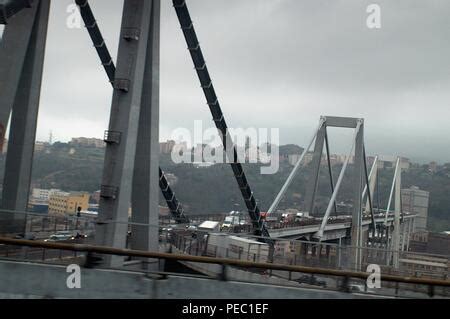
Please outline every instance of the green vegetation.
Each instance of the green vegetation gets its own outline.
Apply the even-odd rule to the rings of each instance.
[[[61,143],[56,143],[50,148],[41,152],[36,152],[34,159],[33,166],[32,182],[36,187],[47,188],[56,188],[73,191],[82,191],[93,192],[99,189],[101,181],[104,153],[103,149],[98,149],[91,147],[71,147],[67,144]]]
[[[219,164],[209,167],[197,168],[190,164],[174,164],[168,155],[160,155],[160,165],[164,171],[176,175],[176,181],[172,186],[177,196],[188,212],[197,214],[223,212],[234,210],[245,210],[245,205],[228,164]],[[32,179],[33,187],[52,188],[59,188],[64,190],[93,192],[99,189],[101,184],[104,150],[92,147],[74,147],[64,143],[56,143],[44,151],[36,152],[34,162]],[[437,231],[450,230],[450,163],[439,167],[437,172],[431,173],[426,166],[416,166],[402,173],[402,186],[406,188],[415,185],[430,192],[429,229]],[[244,167],[250,184],[262,211],[267,210],[293,168],[287,161],[281,161],[278,173],[273,175],[260,175],[261,164],[245,164]],[[293,182],[285,197],[280,204],[280,208],[296,208],[303,209],[305,190],[311,174],[309,167],[305,167]],[[374,205],[385,208],[387,204],[393,173],[393,168],[387,168],[379,171],[379,192],[374,195]],[[331,195],[328,171],[324,167],[320,173],[316,213],[324,212]],[[353,191],[352,178],[352,166],[350,165],[337,200],[350,205]],[[292,144],[282,148],[283,153],[296,153],[301,149]],[[0,160],[0,177],[3,176],[5,156],[1,155]],[[336,165],[333,169],[334,181],[337,180],[341,167]],[[161,205],[165,204],[161,195],[160,200]],[[340,213],[349,213],[341,210]]]

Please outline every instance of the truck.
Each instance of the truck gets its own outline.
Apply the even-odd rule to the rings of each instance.
[[[295,218],[295,222],[299,222],[309,218],[309,213],[307,212],[297,212]]]
[[[296,217],[296,213],[283,213],[281,217],[281,222],[283,223],[287,223],[294,222]]]
[[[205,221],[199,225],[197,225],[199,226],[195,229],[203,232],[215,232],[220,231],[220,223],[216,221]]]
[[[270,214],[266,212],[262,212],[260,213],[261,219],[262,219],[268,222],[276,222],[280,219],[279,214],[275,213]]]
[[[234,236],[229,236],[228,234],[220,233],[209,233],[207,240],[207,251],[208,255],[220,258],[227,258],[258,262],[268,262],[269,258],[269,245],[265,243],[262,243],[252,239],[245,238]]]
[[[225,219],[222,224],[221,227],[222,230],[227,230],[235,226],[238,226],[243,224],[244,223],[245,225],[245,218],[244,218],[242,213],[237,211],[234,211],[230,212],[229,216],[226,216]]]
[[[221,226],[221,229],[228,229],[236,225],[238,225],[240,224],[239,217],[237,216],[227,216],[223,222]]]

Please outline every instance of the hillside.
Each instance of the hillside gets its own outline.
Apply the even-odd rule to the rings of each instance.
[[[225,212],[232,210],[244,210],[245,206],[232,174],[230,167],[226,164],[220,164],[209,167],[197,168],[190,164],[174,164],[171,160],[169,155],[160,155],[160,166],[168,173],[175,174],[176,180],[172,187],[188,212],[197,214]],[[65,190],[95,192],[101,183],[104,150],[90,147],[75,147],[62,143],[56,143],[45,151],[36,152],[34,160],[32,179],[33,187],[52,188],[57,188]],[[436,173],[430,173],[427,166],[416,166],[402,173],[402,187],[408,187],[415,185],[430,192],[429,223],[430,230],[441,231],[450,229],[450,164],[442,166]],[[285,161],[280,163],[279,172],[273,175],[260,175],[261,164],[244,164],[247,176],[262,211],[267,210],[293,168]],[[306,166],[293,182],[287,194],[280,204],[280,208],[303,208],[303,202],[305,190],[310,174],[310,169]],[[374,199],[375,204],[379,202],[381,207],[386,207],[393,173],[393,169],[382,169],[379,174],[379,196],[375,194]],[[330,196],[330,187],[327,169],[321,169],[317,203],[317,212],[324,212]],[[351,182],[352,166],[349,166],[338,198],[338,202],[344,201],[351,204],[352,187]],[[0,155],[0,178],[3,174],[5,157]],[[332,171],[336,182],[340,170],[340,166],[334,166]],[[290,145],[283,150],[288,149],[290,153],[301,148]],[[164,206],[164,201],[161,195],[160,202]]]

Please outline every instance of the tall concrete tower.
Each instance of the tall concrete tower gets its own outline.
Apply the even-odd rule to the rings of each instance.
[[[420,190],[418,186],[413,186],[407,189],[402,189],[401,193],[402,197],[402,208],[404,212],[408,212],[413,213],[417,215],[415,222],[414,232],[423,231],[427,230],[428,211],[429,203],[429,192],[424,190]]]

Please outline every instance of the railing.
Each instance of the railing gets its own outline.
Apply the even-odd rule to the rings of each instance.
[[[384,273],[415,277],[423,277],[433,279],[447,279],[449,275],[449,257],[445,256],[390,250],[384,248],[368,247],[352,247],[343,241],[342,244],[296,240],[274,239],[273,261],[278,264],[295,265],[346,270],[365,269],[370,265],[376,264],[382,268]],[[205,233],[200,232],[194,233],[187,231],[174,231],[166,234],[164,242],[174,247],[179,251],[188,255],[218,257],[251,260],[262,260],[268,256],[265,250],[262,254],[251,244],[241,243],[241,247],[252,247],[239,252],[239,247],[234,247],[228,243],[223,243],[218,246],[211,243]],[[439,260],[441,266],[428,269],[421,266],[420,260]],[[400,262],[400,269],[392,268],[393,254],[398,254]],[[357,249],[362,259],[359,263],[353,258]],[[258,240],[257,236],[244,235],[244,238],[251,238]],[[239,237],[243,236],[239,234],[230,234]],[[402,260],[411,260],[410,264]],[[249,249],[252,253],[248,254]]]
[[[364,267],[369,264],[377,264],[381,266],[390,266],[394,252],[382,248],[376,243],[368,247],[353,247],[343,244],[294,240],[274,239],[275,247],[280,249],[274,251],[274,262],[291,265],[301,265],[334,269],[345,269],[349,270],[358,269],[357,264],[353,263],[352,255],[357,248],[361,252],[362,260],[360,264]],[[2,217],[8,218],[8,223],[0,223],[0,237],[35,239],[47,239],[59,231],[69,231],[78,232],[90,236],[82,241],[86,243],[94,243],[96,217],[51,216],[34,213],[0,210],[0,221]],[[127,222],[130,233],[148,231],[150,227],[159,228],[160,244],[163,248],[165,244],[172,245],[185,253],[198,255],[196,247],[189,242],[199,242],[195,245],[208,245],[208,251],[210,255],[215,256],[212,252],[219,248],[202,242],[200,237],[202,233],[198,232],[197,238],[192,237],[197,232],[185,229],[185,225],[179,225],[182,229],[175,229],[171,231],[166,227],[155,225],[140,224]],[[401,271],[387,268],[389,272],[404,274],[410,276],[427,276],[433,278],[448,278],[448,267],[436,269],[421,269],[420,265],[416,266],[403,263]],[[250,232],[251,225],[243,225],[230,228],[230,235],[249,237],[259,241],[259,238],[244,233]],[[13,216],[24,217],[27,221],[26,226],[27,232],[23,235],[24,219],[18,219],[18,230],[11,221]],[[406,259],[406,251],[398,252],[400,259]],[[249,256],[247,260],[260,260],[260,256]],[[193,247],[187,253],[184,248],[185,244]],[[415,253],[412,255],[419,257],[424,254]],[[223,258],[233,254],[223,254]],[[198,247],[199,251],[202,251],[202,247]],[[36,258],[36,251],[32,256]]]
[[[0,236],[17,236],[26,237],[27,234],[32,234],[37,239],[45,239],[51,234],[60,231],[74,231],[78,230],[91,233],[95,230],[96,217],[94,216],[90,217],[84,216],[77,217],[75,213],[72,215],[53,215],[28,212],[23,212],[7,210],[0,210]],[[2,219],[7,220],[7,222],[2,222]]]
[[[33,248],[27,247],[23,247],[0,244],[0,258],[9,259],[19,261],[26,261],[43,262],[55,264],[66,264],[78,258],[85,257],[84,253],[80,253],[76,251],[70,251],[58,249],[51,249],[39,247]]]
[[[355,247],[341,246],[336,244],[316,243],[305,241],[297,241],[289,242],[285,240],[275,240],[275,245],[280,251],[274,253],[273,262],[279,265],[304,266],[316,269],[319,268],[323,269],[351,271],[356,265],[351,263],[351,255],[355,253]],[[243,261],[258,262],[266,262],[270,261],[267,250],[261,253],[254,249],[250,252],[226,246],[211,245],[205,236],[198,234],[194,237],[186,232],[178,233],[174,232],[166,242],[177,249],[169,250],[189,255],[231,259]],[[386,265],[393,252],[385,249],[361,248],[363,258],[360,269],[366,269],[370,264],[381,263],[380,268],[382,272],[387,275],[409,277],[414,278],[448,280],[448,267],[442,268],[437,271],[427,271],[420,269],[413,271],[409,269],[394,269]],[[304,276],[296,277],[293,273],[265,271],[261,272],[257,269],[241,269],[265,276],[276,277],[295,282],[309,283],[313,285],[331,288],[340,289],[342,283],[338,280],[330,280],[326,278],[317,281],[314,276],[305,279]],[[420,294],[431,293],[428,287],[414,285],[403,285],[391,282],[383,282],[383,287],[393,290],[395,295]],[[293,248],[296,252],[285,253],[282,247],[286,247],[286,243],[298,245]],[[443,296],[449,296],[450,292],[447,288],[437,293]],[[400,252],[400,258],[410,255],[417,257],[414,253]],[[443,264],[447,265],[448,258],[441,256],[439,257],[444,260]]]
[[[214,264],[222,266],[222,271],[216,279],[227,280],[227,269],[230,267],[258,270],[262,273],[270,275],[277,272],[281,272],[286,273],[288,278],[293,279],[295,275],[304,274],[311,275],[310,279],[316,276],[337,277],[339,283],[340,281],[339,289],[348,292],[352,289],[351,280],[367,280],[369,273],[359,272],[292,265],[286,265],[263,262],[255,262],[223,258],[215,258],[203,256],[193,256],[182,254],[176,254],[156,252],[151,252],[80,244],[69,244],[53,243],[5,238],[0,238],[0,244],[11,246],[38,248],[48,250],[68,251],[83,256],[91,254],[112,255],[121,256],[130,258],[133,257],[153,259],[168,261],[201,263],[202,264]],[[393,288],[398,294],[398,288],[402,285],[408,285],[429,287],[426,291],[429,296],[434,296],[438,289],[444,289],[446,294],[450,285],[450,281],[446,280],[438,280],[418,278],[381,274],[380,278],[383,283],[388,282],[394,284]],[[300,276],[299,282],[303,280]]]
[[[284,265],[350,271],[357,269],[365,270],[370,263],[380,265],[384,274],[421,278],[444,280],[448,279],[448,270],[449,258],[445,256],[434,256],[442,259],[443,267],[432,269],[425,269],[418,265],[403,263],[401,259],[428,259],[433,256],[403,251],[395,252],[380,248],[372,247],[353,247],[343,244],[279,239],[273,239],[275,249],[271,262]],[[222,258],[235,260],[258,261],[268,260],[266,254],[236,250],[235,248],[214,246],[204,238],[205,233],[190,230],[181,225],[179,229],[173,229],[151,225],[126,222],[130,233],[146,231],[152,227],[159,229],[159,245],[161,251],[170,251],[170,247],[176,248],[178,252],[192,256]],[[51,216],[29,213],[25,213],[28,218],[27,228],[36,239],[47,239],[58,230],[68,230],[79,231],[84,234],[89,234],[89,237],[81,240],[69,239],[69,243],[88,244],[95,242],[95,218],[77,217],[76,216],[64,217]],[[85,258],[84,253],[75,253],[62,250],[55,250],[40,248],[17,248],[17,246],[0,245],[0,257],[20,260],[43,261],[53,263],[66,263],[74,259]],[[258,240],[259,237],[246,234],[241,236],[240,231],[245,232],[245,226],[241,230],[235,229],[230,235]],[[391,265],[393,253],[399,253],[400,269],[394,269]],[[352,257],[357,249],[361,252],[362,259],[360,263],[356,263]],[[0,232],[0,237],[17,238],[16,233],[12,232]],[[133,247],[128,239],[126,247]],[[17,213],[3,211],[2,217],[6,213]],[[280,276],[289,279],[287,274]]]

